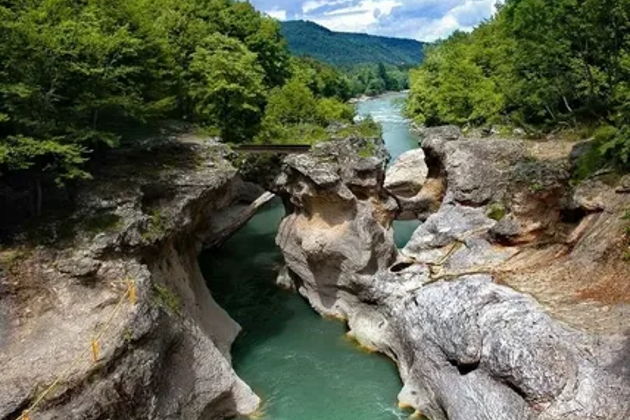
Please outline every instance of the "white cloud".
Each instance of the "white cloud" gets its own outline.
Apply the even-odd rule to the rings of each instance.
[[[451,14],[448,14],[438,20],[428,20],[418,27],[414,35],[415,38],[430,42],[446,37],[457,30],[467,30],[460,25],[455,17]]]
[[[349,2],[349,0],[308,0],[303,3],[301,8],[302,13],[307,14],[317,10],[323,7],[328,6],[328,7],[342,5]]]
[[[392,19],[385,19],[378,22],[378,27],[373,28],[372,32],[384,35],[399,36],[403,34],[407,37],[429,42],[445,38],[457,30],[470,31],[477,25],[490,17],[496,10],[496,0],[454,0],[449,2],[445,0],[440,4],[434,0],[417,0],[415,9],[411,11],[411,6],[407,4],[396,11]]]
[[[470,31],[478,24],[492,15],[496,9],[495,4],[498,0],[250,0],[253,4],[271,16],[281,20],[294,19],[310,20],[336,31],[363,32],[382,35],[413,38],[424,41],[432,41],[446,37],[456,30]]]
[[[371,28],[378,23],[379,19],[391,14],[393,9],[404,4],[396,0],[362,0],[362,1],[326,11],[310,19],[333,30],[353,32],[366,32]],[[312,1],[311,3],[325,3],[322,1]],[[331,2],[327,2],[326,6],[330,6]]]
[[[287,18],[287,11],[285,10],[269,10],[271,11],[266,11],[265,13],[273,18],[280,20],[286,20]]]

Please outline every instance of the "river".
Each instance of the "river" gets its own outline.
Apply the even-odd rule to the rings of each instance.
[[[395,365],[382,355],[364,353],[345,336],[346,329],[344,323],[321,319],[299,295],[281,290],[272,284],[283,260],[274,242],[277,227],[284,213],[281,203],[276,200],[263,209],[219,249],[203,254],[200,258],[202,269],[215,299],[244,328],[232,350],[234,368],[241,378],[246,381],[263,400],[259,418],[263,420],[386,420],[407,419],[410,413],[398,409],[396,397],[402,386]],[[359,115],[370,115],[383,126],[383,136],[389,151],[394,157],[417,146],[417,140],[409,131],[409,126],[401,115],[401,102],[405,94],[391,94],[359,103],[358,108]],[[396,239],[399,246],[404,245],[417,223],[396,223]]]

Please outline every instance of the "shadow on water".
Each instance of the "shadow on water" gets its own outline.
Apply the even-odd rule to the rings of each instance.
[[[261,342],[283,332],[286,326],[286,322],[294,316],[294,310],[288,303],[288,292],[274,285],[274,281],[282,262],[282,257],[275,243],[275,232],[284,213],[280,201],[274,201],[266,206],[244,227],[219,248],[205,252],[200,257],[200,265],[209,287],[217,303],[235,319],[243,329],[236,346],[240,351],[233,356],[243,358],[247,357],[247,342]]]

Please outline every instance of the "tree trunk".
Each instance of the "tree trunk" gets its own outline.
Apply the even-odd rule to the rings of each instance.
[[[556,120],[556,119],[555,115],[547,104],[544,105],[544,106],[546,110],[550,115],[555,122]]]
[[[567,99],[565,95],[562,95],[562,97],[564,104],[568,111],[568,112],[572,114],[573,112],[573,110],[569,104]]]

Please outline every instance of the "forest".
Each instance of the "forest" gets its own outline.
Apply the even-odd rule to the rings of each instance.
[[[408,75],[410,69],[422,61],[424,43],[412,39],[392,38],[356,33],[334,32],[313,22],[301,21],[287,21],[281,23],[281,32],[286,39],[291,53],[300,57],[311,57],[335,67],[345,76],[352,96],[375,95],[388,91],[406,90],[409,86]]]
[[[466,126],[500,125],[521,127],[529,133],[543,133],[555,130],[571,130],[583,138],[594,136],[594,145],[582,160],[580,170],[583,176],[605,166],[614,166],[627,170],[630,164],[630,0],[560,0],[551,2],[543,0],[508,0],[501,5],[497,14],[470,33],[457,32],[447,39],[427,48],[424,64],[411,72],[411,92],[407,107],[407,114],[418,123],[427,125],[456,124]]]
[[[287,41],[290,51],[299,56],[306,55],[338,67],[350,67],[363,64],[373,64],[382,63],[393,66],[406,65],[417,65],[422,59],[422,51],[423,43],[412,39],[392,38],[359,33],[335,32],[315,23],[306,21],[283,21],[281,25],[281,32]]]
[[[42,182],[61,186],[72,180],[90,178],[86,165],[92,159],[131,140],[129,133],[167,119],[185,120],[220,136],[227,142],[279,141],[304,131],[322,133],[325,126],[336,120],[351,122],[354,110],[344,103],[352,94],[347,80],[337,70],[313,60],[291,57],[281,34],[278,22],[259,13],[249,3],[229,0],[120,0],[79,2],[72,0],[8,0],[0,3],[0,176],[32,179],[39,189]]]

